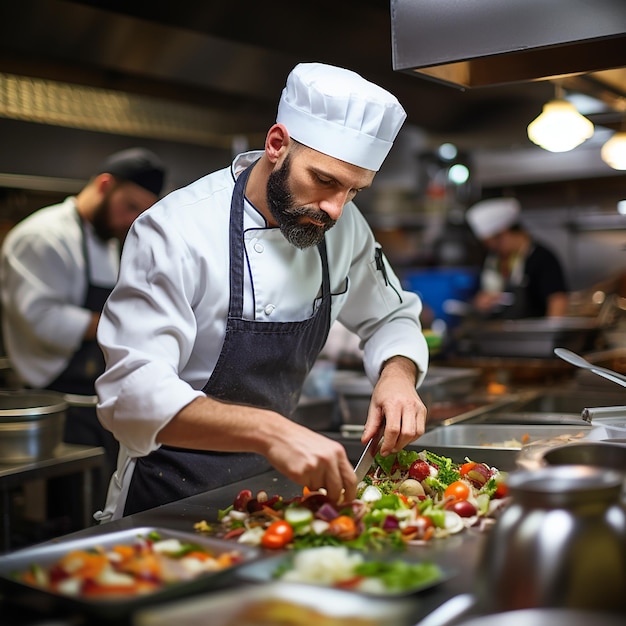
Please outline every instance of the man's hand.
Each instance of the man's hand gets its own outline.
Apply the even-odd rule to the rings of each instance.
[[[325,488],[330,499],[336,502],[353,500],[356,496],[356,478],[353,467],[348,458],[344,447],[338,442],[291,422],[286,429],[278,432],[276,438],[270,441],[266,454],[268,459],[277,470],[298,484],[314,490]]]
[[[384,441],[381,450],[383,455],[398,451],[422,435],[425,431],[427,410],[416,391],[417,367],[411,360],[398,356],[390,359],[385,363],[372,395],[367,420],[361,440],[365,444],[375,433],[385,419]]]

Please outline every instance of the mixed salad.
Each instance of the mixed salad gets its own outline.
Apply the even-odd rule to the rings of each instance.
[[[362,552],[352,551],[345,546],[323,546],[291,552],[289,558],[285,558],[272,574],[274,578],[286,581],[306,583],[356,591],[374,595],[391,595],[417,591],[441,580],[443,576],[441,568],[436,564],[428,561],[411,563],[401,559],[379,560],[366,559]]]
[[[46,568],[34,562],[27,571],[16,574],[16,579],[23,583],[43,589],[49,592],[70,596],[94,599],[102,599],[140,595],[155,591],[169,584],[193,579],[201,574],[225,569],[243,561],[241,553],[235,550],[215,555],[204,546],[183,542],[176,538],[163,538],[158,532],[152,532],[146,536],[140,536],[131,544],[121,544],[106,548],[99,546],[86,550],[71,550]]]
[[[311,491],[305,488],[301,496],[287,499],[261,491],[255,495],[248,489],[241,490],[227,509],[219,511],[217,524],[208,524],[205,520],[194,525],[196,530],[209,532],[225,538],[270,549],[305,548],[342,545],[357,549],[403,548],[408,544],[419,544],[460,532],[493,516],[494,512],[507,501],[506,475],[497,469],[468,459],[462,464],[455,464],[451,459],[426,450],[420,452],[403,450],[384,458],[379,453],[365,478],[359,485],[356,500],[341,503],[333,502],[323,490]]]

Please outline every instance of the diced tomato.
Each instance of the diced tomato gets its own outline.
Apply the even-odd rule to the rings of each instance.
[[[362,576],[355,576],[348,579],[336,582],[334,585],[336,588],[343,589],[353,589],[359,586],[362,581],[366,578]]]
[[[293,529],[289,523],[283,520],[276,520],[269,525],[261,539],[261,545],[266,548],[273,549],[278,549],[283,548],[293,540],[294,533]]]
[[[508,485],[504,482],[499,482],[497,485],[496,489],[493,496],[494,499],[503,498],[507,496],[508,494]]]
[[[470,494],[470,488],[465,482],[461,481],[455,481],[446,488],[444,492],[444,498],[452,498],[456,500],[467,500]]]
[[[343,540],[350,540],[356,538],[358,531],[354,519],[346,515],[341,515],[331,520],[329,524],[328,533]]]
[[[462,464],[459,470],[461,476],[465,476],[476,466],[476,462],[467,462],[463,464]]]

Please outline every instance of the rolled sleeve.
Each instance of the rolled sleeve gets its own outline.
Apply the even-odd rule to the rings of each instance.
[[[164,364],[160,362],[151,362],[125,376],[123,382],[119,387],[102,379],[98,381],[97,390],[100,398],[106,398],[98,406],[98,414],[101,421],[128,450],[131,456],[145,456],[160,446],[156,440],[158,433],[180,410],[197,398],[205,396],[202,391],[196,390],[183,381]]]
[[[364,347],[364,366],[366,374],[373,383],[377,381],[383,364],[389,359],[395,356],[403,356],[413,361],[419,370],[417,382],[417,387],[421,384],[426,374],[429,361],[429,355],[427,343],[421,331],[417,330],[414,320],[397,318],[393,322],[381,327],[366,343]]]

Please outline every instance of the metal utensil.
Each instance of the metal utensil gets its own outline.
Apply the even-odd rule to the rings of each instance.
[[[384,422],[377,432],[366,444],[364,450],[355,466],[354,471],[357,479],[357,483],[363,480],[363,479],[372,465],[383,440],[384,428]]]
[[[622,386],[626,387],[626,377],[609,369],[592,364],[583,357],[565,348],[554,348],[554,354],[567,362],[580,368],[588,370],[595,374]]]

